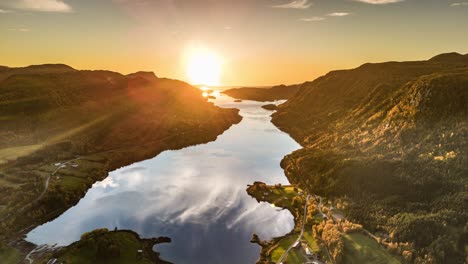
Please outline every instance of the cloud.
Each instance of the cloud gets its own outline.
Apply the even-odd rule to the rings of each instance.
[[[309,18],[302,18],[299,20],[303,21],[308,22],[317,21],[321,21],[326,19],[323,17],[311,17]]]
[[[309,1],[309,0],[294,0],[294,1],[284,4],[271,6],[274,8],[282,8],[299,9],[306,9],[313,5]]]
[[[138,167],[134,167],[122,170],[121,173],[122,174],[126,174],[142,171],[147,170],[147,168],[143,166],[136,166]]]
[[[24,32],[30,32],[31,30],[27,28],[11,28],[7,30],[9,30],[9,31]]]
[[[406,0],[352,0],[355,1],[369,4],[380,5],[388,4],[402,2]]]
[[[0,14],[5,13],[11,13],[14,12],[10,10],[0,9]]]
[[[8,1],[7,4],[9,7],[19,9],[29,10],[45,12],[72,12],[72,8],[62,0],[18,0],[14,1]]]
[[[453,7],[460,6],[468,6],[468,2],[461,2],[457,3],[453,3],[449,5]]]
[[[350,15],[350,13],[342,12],[335,12],[327,14],[327,16],[336,17],[342,17]]]

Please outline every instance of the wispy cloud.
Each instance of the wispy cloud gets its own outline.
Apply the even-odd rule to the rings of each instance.
[[[361,2],[369,4],[380,5],[388,4],[402,2],[406,0],[352,0],[354,1]]]
[[[295,0],[288,3],[279,5],[274,5],[273,8],[282,8],[299,9],[306,9],[313,5],[312,4],[309,0]]]
[[[8,10],[0,9],[0,14],[5,13],[12,13],[13,11],[12,10]]]
[[[326,19],[323,17],[311,17],[309,18],[302,18],[299,20],[306,22],[321,21]]]
[[[327,16],[334,17],[342,17],[350,15],[350,13],[344,12],[335,12],[327,14]]]
[[[8,29],[8,31],[12,31],[23,32],[28,32],[32,31],[28,28],[12,28]]]
[[[12,8],[28,10],[46,12],[72,12],[71,6],[66,3],[62,0],[6,0],[6,5]]]
[[[449,5],[453,7],[462,6],[467,6],[468,8],[468,2],[459,2],[457,3],[453,3]]]

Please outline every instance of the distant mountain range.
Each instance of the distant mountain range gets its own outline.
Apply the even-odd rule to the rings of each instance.
[[[301,85],[292,85],[288,86],[284,85],[275,86],[270,88],[257,88],[249,87],[237,88],[229,89],[222,92],[227,95],[236,99],[247,100],[261,101],[265,102],[266,101],[285,100],[291,98],[299,89]]]
[[[364,64],[356,69],[333,71],[315,80],[293,87],[299,91],[273,113],[272,122],[299,142],[304,147],[285,157],[281,164],[290,181],[310,191],[348,204],[346,214],[352,220],[362,224],[373,232],[380,231],[388,234],[392,242],[411,242],[409,263],[463,263],[468,242],[468,213],[466,209],[468,176],[468,55],[449,53],[436,56],[426,61],[371,63]]]

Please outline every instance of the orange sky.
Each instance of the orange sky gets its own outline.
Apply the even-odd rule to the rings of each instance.
[[[222,61],[220,84],[228,86],[257,86],[299,83],[313,79],[331,70],[356,67],[363,63],[393,60],[416,60],[427,59],[439,53],[455,51],[462,53],[468,53],[468,32],[463,32],[468,26],[468,2],[431,0],[290,0],[240,0],[236,1],[208,0],[193,1],[171,0],[104,0],[100,1],[84,0],[3,0],[0,4],[0,64],[8,66],[22,66],[47,63],[64,63],[79,69],[105,69],[126,73],[142,70],[154,71],[158,76],[190,81],[187,71],[187,62],[183,53],[195,43],[217,53]]]

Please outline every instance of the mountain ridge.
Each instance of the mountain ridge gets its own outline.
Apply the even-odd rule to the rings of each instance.
[[[95,71],[77,70],[61,66],[45,67],[10,68],[0,79],[0,171],[0,220],[0,247],[12,241],[20,241],[25,232],[38,225],[51,220],[78,202],[94,183],[105,178],[108,172],[135,162],[151,158],[165,150],[177,149],[214,140],[227,129],[242,119],[237,109],[219,108],[206,100],[199,89],[181,81],[159,78],[150,73],[139,73],[129,76],[110,71],[100,70]],[[76,167],[58,168],[56,164],[73,163]]]
[[[311,82],[304,83],[298,93],[281,105],[273,115],[272,123],[289,134],[304,147],[292,153],[282,160],[281,165],[290,181],[310,191],[350,205],[346,209],[347,217],[374,232],[386,232],[393,243],[412,243],[410,263],[454,263],[463,259],[464,247],[448,245],[462,245],[467,235],[465,226],[468,216],[463,209],[463,197],[466,193],[462,187],[467,185],[468,165],[468,123],[468,55],[448,53],[436,56],[426,61],[364,64],[356,69],[333,71]]]

